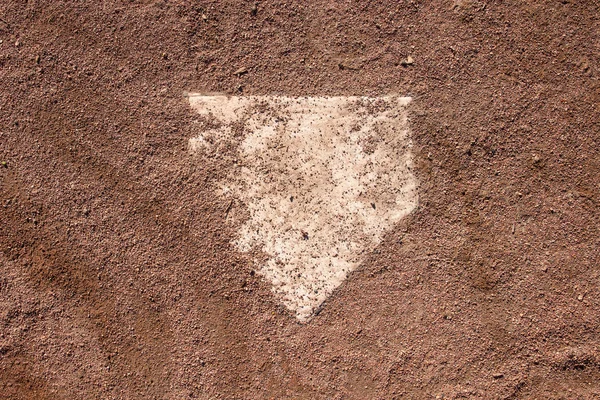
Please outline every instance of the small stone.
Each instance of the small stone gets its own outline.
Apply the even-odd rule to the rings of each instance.
[[[253,16],[257,14],[258,8],[256,3],[254,4],[253,5],[251,9],[251,15],[253,15]]]
[[[401,62],[402,67],[403,66],[407,66],[412,65],[414,64],[414,60],[412,56],[409,55],[406,59]]]
[[[7,168],[7,162],[5,161],[3,161],[0,163],[2,167]]]
[[[581,295],[578,295],[577,299],[579,300],[577,301],[582,301],[584,297],[583,294],[579,294]]]
[[[582,71],[587,72],[589,69],[589,63],[587,61],[583,61],[581,64],[581,67]]]
[[[205,21],[207,21],[208,17],[204,14],[202,14],[202,19]]]
[[[495,373],[494,375],[493,373],[493,378],[496,379],[500,379],[504,377],[505,376],[501,373]]]
[[[247,68],[243,67],[241,68],[240,68],[234,72],[234,75],[236,75],[240,76],[247,73],[248,72]]]

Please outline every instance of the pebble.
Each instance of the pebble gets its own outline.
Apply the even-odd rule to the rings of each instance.
[[[244,74],[248,72],[247,68],[243,67],[241,68],[240,68],[234,72],[234,75],[238,75],[239,76]]]
[[[404,66],[408,66],[414,64],[414,60],[412,56],[409,55],[406,59],[401,62],[401,65]]]
[[[578,295],[577,299],[579,300],[577,301],[582,301],[584,297],[583,294],[579,294],[581,295]]]

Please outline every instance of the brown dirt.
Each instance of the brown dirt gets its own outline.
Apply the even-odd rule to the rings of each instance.
[[[0,162],[0,271],[0,398],[5,399],[269,399],[517,398],[600,399],[600,84],[599,1],[363,1],[257,2],[221,1],[127,1],[79,2],[6,0],[0,3]],[[224,220],[226,205],[215,198],[212,186],[228,167],[225,160],[189,157],[186,140],[196,135],[195,116],[181,93],[187,90],[253,94],[318,95],[373,95],[396,93],[413,96],[411,123],[421,188],[419,209],[400,225],[335,294],[312,322],[302,326],[271,296],[269,286],[253,273],[251,262],[229,244],[234,231]],[[402,63],[410,54],[415,64]]]

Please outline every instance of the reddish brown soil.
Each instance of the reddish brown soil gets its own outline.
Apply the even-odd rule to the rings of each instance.
[[[252,1],[4,1],[0,5],[0,162],[0,247],[0,399],[426,399],[430,398],[541,399],[600,399],[600,28],[600,4],[597,0],[497,1],[259,1],[254,13]],[[188,89],[251,94],[413,95],[412,124],[421,190],[421,207],[402,223],[334,295],[316,318],[302,326],[271,296],[269,286],[253,273],[250,261],[229,245],[235,229],[224,220],[227,205],[214,196],[213,184],[228,166],[224,160],[189,157],[186,140],[198,134],[194,114],[181,94]],[[414,65],[401,64],[411,54]]]

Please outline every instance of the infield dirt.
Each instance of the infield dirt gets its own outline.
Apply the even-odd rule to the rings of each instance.
[[[600,4],[596,1],[261,1],[100,1],[1,1],[0,7],[0,399],[459,399],[600,399],[600,107]],[[391,230],[308,324],[301,324],[271,293],[270,284],[254,271],[251,257],[231,244],[238,227],[226,219],[229,204],[214,194],[230,167],[228,157],[190,156],[187,141],[202,134],[183,91],[216,92],[242,96],[379,96],[394,94],[413,97],[408,109],[420,206]]]

